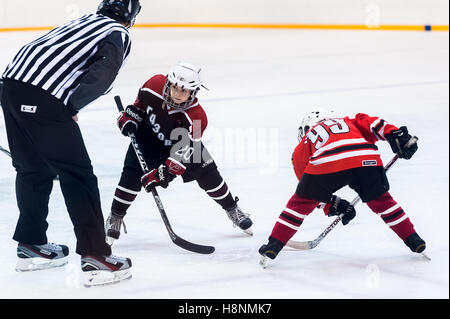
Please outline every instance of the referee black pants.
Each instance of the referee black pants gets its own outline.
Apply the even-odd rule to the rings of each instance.
[[[20,214],[14,234],[13,239],[21,243],[32,244],[43,244],[47,243],[46,231],[48,227],[47,219],[49,198],[53,185],[53,180],[58,174],[61,189],[77,240],[76,252],[81,255],[111,255],[110,247],[105,241],[104,221],[101,206],[97,180],[79,128],[63,103],[42,89],[12,80],[4,80],[3,91],[1,99],[9,145],[12,157],[12,163],[16,170],[16,197]]]

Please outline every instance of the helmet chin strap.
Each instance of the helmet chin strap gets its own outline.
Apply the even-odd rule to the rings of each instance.
[[[179,104],[174,101],[172,97],[169,96],[170,101],[165,100],[166,103],[168,107],[179,110],[183,110],[191,106],[195,100],[195,95],[192,96],[193,93],[191,93],[191,95],[185,102],[179,103]]]

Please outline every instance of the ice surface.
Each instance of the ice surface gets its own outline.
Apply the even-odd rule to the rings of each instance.
[[[205,84],[211,90],[199,92],[199,97],[210,121],[204,138],[233,194],[240,197],[240,206],[252,215],[254,236],[249,237],[233,227],[223,211],[194,183],[184,184],[176,179],[169,189],[159,191],[174,230],[180,236],[193,242],[216,246],[216,252],[211,255],[199,255],[182,250],[170,241],[151,195],[142,192],[137,198],[125,220],[129,231],[114,245],[113,254],[130,257],[133,262],[133,279],[117,285],[86,289],[80,283],[79,255],[72,254],[65,268],[26,273],[15,273],[16,243],[11,239],[18,215],[14,190],[14,171],[8,158],[0,153],[0,298],[293,298],[449,298],[449,121],[449,33],[344,31],[190,29],[132,29],[133,49],[128,64],[119,76],[112,92],[90,105],[79,114],[79,123],[99,181],[104,217],[108,215],[114,190],[119,178],[128,141],[116,128],[117,113],[112,96],[121,95],[125,104],[133,102],[139,87],[152,75],[166,72],[169,67],[182,59],[203,67]],[[361,112],[379,116],[398,125],[407,125],[410,131],[419,137],[419,150],[411,161],[400,160],[389,173],[392,195],[402,206],[427,244],[431,263],[409,250],[386,225],[363,204],[357,205],[357,217],[347,226],[338,225],[320,245],[311,251],[284,250],[265,271],[259,267],[258,247],[266,241],[279,214],[295,190],[296,180],[290,162],[300,120],[306,111],[317,106],[330,107],[342,114],[352,115]],[[50,202],[48,237],[50,241],[67,244],[73,253],[75,249],[75,238],[60,190],[56,181]],[[21,45],[39,36],[41,32],[0,33],[0,69],[4,69]],[[307,241],[315,238],[333,221],[318,211],[309,216],[293,239]],[[383,160],[388,161],[392,155],[388,144],[379,144]],[[0,145],[8,147],[2,115],[0,121]],[[356,194],[347,188],[338,193],[351,201]],[[233,138],[240,134],[244,142]]]

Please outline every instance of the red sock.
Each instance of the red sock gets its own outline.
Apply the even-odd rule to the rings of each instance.
[[[414,233],[414,227],[410,220],[403,210],[400,206],[391,196],[388,192],[387,192],[382,195],[376,199],[366,203],[371,210],[381,217],[386,224],[404,241],[408,236]]]
[[[280,215],[274,227],[270,236],[275,238],[285,243],[295,234],[302,223],[305,217],[311,213],[315,209],[319,203],[318,201],[310,199],[298,197],[295,193],[288,202],[285,208]]]

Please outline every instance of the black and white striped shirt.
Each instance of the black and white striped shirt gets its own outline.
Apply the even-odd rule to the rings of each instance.
[[[88,72],[90,66],[102,57],[96,56],[100,44],[114,32],[116,37],[121,40],[121,53],[118,69],[125,64],[130,52],[131,44],[128,31],[125,27],[114,20],[99,14],[89,14],[53,29],[48,33],[32,42],[23,46],[7,67],[2,76],[3,79],[10,79],[19,81],[41,88],[57,98],[67,105],[69,99],[74,92],[82,83],[83,76]],[[110,75],[110,79],[106,79],[106,89],[102,87],[100,95],[108,91],[111,87],[118,70]],[[84,106],[80,104],[76,111]],[[99,77],[100,81],[105,77]]]

